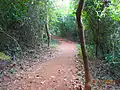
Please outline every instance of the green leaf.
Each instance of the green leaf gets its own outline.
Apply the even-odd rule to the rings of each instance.
[[[14,68],[12,68],[8,71],[12,74],[15,72]]]

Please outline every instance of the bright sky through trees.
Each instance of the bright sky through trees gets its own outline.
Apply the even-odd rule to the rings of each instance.
[[[64,14],[68,13],[69,8],[70,0],[54,0],[55,2],[55,6],[59,9],[61,9]]]
[[[66,6],[68,9],[69,5],[69,0],[57,0],[55,1],[57,6],[61,7]]]

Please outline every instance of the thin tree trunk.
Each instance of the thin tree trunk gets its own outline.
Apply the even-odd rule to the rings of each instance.
[[[88,61],[86,51],[85,43],[84,30],[82,23],[81,17],[82,11],[84,7],[85,0],[80,0],[78,6],[76,14],[77,21],[79,32],[80,39],[81,45],[82,54],[84,63],[85,75],[85,86],[84,90],[91,90],[91,88],[90,84],[91,80],[89,70]]]
[[[99,43],[99,34],[100,36],[99,31],[100,27],[99,26],[99,16],[98,19],[98,23],[96,31],[96,56],[98,59],[98,55]]]
[[[50,45],[50,36],[49,32],[48,21],[46,21],[45,25],[47,37],[48,39],[47,44],[48,42],[48,48]]]
[[[46,18],[45,21],[46,19],[45,24],[46,32],[48,40],[47,39],[48,47],[50,46],[50,42],[51,38],[49,31],[48,21],[49,17],[48,19],[48,13],[47,14],[46,12]],[[48,8],[47,9],[48,1],[49,0],[45,0],[46,6],[45,7],[46,11],[47,13],[48,12]]]

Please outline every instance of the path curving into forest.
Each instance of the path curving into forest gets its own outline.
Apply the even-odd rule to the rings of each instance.
[[[76,81],[76,72],[77,70],[75,62],[75,56],[77,53],[76,47],[74,42],[69,41],[59,38],[56,39],[60,42],[60,43],[57,48],[60,52],[60,55],[57,56],[52,60],[47,61],[41,64],[36,65],[33,69],[34,69],[33,72],[28,71],[24,72],[21,73],[17,75],[20,78],[15,80],[14,81],[11,85],[11,87],[9,84],[9,90],[81,90],[77,88],[81,87],[80,86],[79,81]]]

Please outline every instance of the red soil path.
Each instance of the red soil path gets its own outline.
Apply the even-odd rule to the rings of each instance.
[[[60,55],[59,55],[52,60],[50,60],[44,63],[40,64],[39,63],[36,67],[35,65],[32,71],[34,72],[26,71],[28,72],[21,72],[19,75],[18,73],[18,77],[22,77],[20,79],[16,79],[7,90],[81,90],[81,89],[77,87],[81,87],[80,86],[79,82],[76,82],[76,70],[77,72],[75,61],[76,50],[75,43],[58,38],[61,43],[57,48],[60,52]]]

